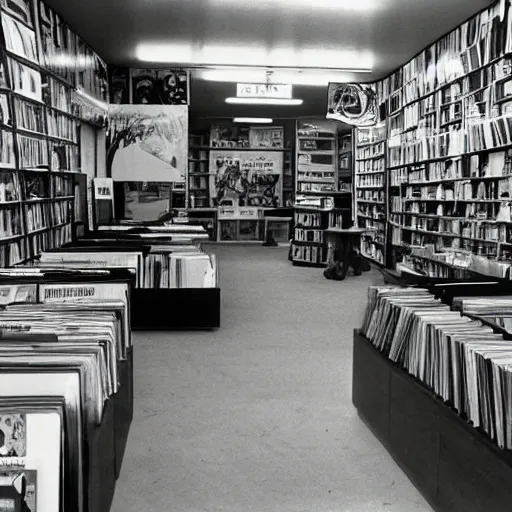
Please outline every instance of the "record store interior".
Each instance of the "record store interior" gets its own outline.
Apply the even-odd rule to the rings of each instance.
[[[0,512],[511,512],[512,502],[512,0],[0,0]]]

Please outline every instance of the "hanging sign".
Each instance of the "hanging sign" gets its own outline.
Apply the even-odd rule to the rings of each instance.
[[[242,98],[263,98],[286,99],[290,99],[293,97],[292,92],[292,84],[278,84],[256,83],[237,83],[237,97]]]

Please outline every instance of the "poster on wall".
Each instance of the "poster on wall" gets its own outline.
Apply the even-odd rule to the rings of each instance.
[[[327,119],[333,119],[354,126],[362,127],[375,125],[379,119],[379,114],[375,90],[368,84],[348,84],[330,83],[328,90],[328,108]]]
[[[249,137],[250,139],[249,133],[250,129],[247,127],[229,124],[231,125],[212,125],[210,131],[210,146],[220,148],[249,148],[250,146]]]
[[[180,183],[184,181],[188,162],[188,106],[142,105],[121,105],[111,107],[109,113],[109,127],[107,139],[107,175],[112,177],[114,181],[133,182],[171,182]]]
[[[284,149],[284,127],[251,127],[249,133],[250,148],[267,149]]]
[[[21,20],[29,26],[32,27],[32,2],[29,0],[1,0],[0,3],[1,7],[3,8],[10,14]]]
[[[119,105],[122,104],[129,104],[129,68],[113,66],[109,68],[110,86],[110,103]]]
[[[214,150],[210,152],[210,195],[215,206],[232,206],[276,207],[281,206],[282,196],[283,153],[278,152],[230,151]]]
[[[187,71],[182,69],[130,69],[131,97],[131,104],[162,105],[188,105],[189,89],[189,76]]]

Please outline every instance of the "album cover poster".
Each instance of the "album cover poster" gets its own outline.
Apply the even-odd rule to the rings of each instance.
[[[38,62],[38,58],[36,44],[35,32],[24,25],[23,23],[12,17],[7,15],[2,15],[2,25],[7,49],[16,54],[33,62]]]
[[[353,126],[357,126],[361,127],[375,125],[379,120],[379,112],[376,93],[373,87],[367,84],[330,83],[328,90],[328,107],[327,118],[337,120]]]
[[[188,163],[188,106],[148,105],[122,105],[111,107],[109,115],[109,127],[107,139],[107,175],[112,177],[114,181],[131,182],[169,182],[180,183],[185,181],[185,175]]]
[[[0,306],[4,306],[17,303],[33,303],[37,302],[37,284],[7,284],[5,285],[0,285]]]
[[[210,146],[220,148],[250,148],[250,136],[249,134],[250,130],[248,127],[233,125],[212,125],[210,131]]]
[[[189,89],[189,76],[187,71],[182,69],[130,69],[131,83],[131,103],[136,105],[140,104],[153,105],[188,105]]]
[[[130,103],[129,94],[129,75],[130,71],[129,68],[112,66],[109,67],[110,87],[110,103],[118,105]]]
[[[8,12],[12,15],[26,23],[27,25],[32,26],[33,21],[32,16],[32,0],[1,0],[0,5]]]
[[[22,64],[10,58],[8,59],[12,87],[15,92],[31,99],[41,102],[43,102],[42,91],[42,81],[40,73],[36,70]]]
[[[59,512],[61,474],[60,476],[61,459],[62,424],[59,413],[34,413],[20,414],[10,411],[0,411],[0,510],[31,512]]]
[[[220,151],[210,151],[210,193],[216,206],[226,205],[235,206],[276,207],[281,206],[282,194],[283,154],[279,152],[266,152]]]
[[[250,147],[254,148],[262,149],[266,148],[279,149],[284,149],[284,127],[250,127],[249,136]]]

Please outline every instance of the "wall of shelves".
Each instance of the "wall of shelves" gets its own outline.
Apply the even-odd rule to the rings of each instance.
[[[355,153],[354,198],[356,226],[366,230],[361,239],[361,252],[363,256],[375,263],[383,266],[386,262],[387,228],[387,204],[386,146],[386,126],[371,128],[360,128],[356,130]]]
[[[512,218],[509,204],[512,193],[512,19],[509,0],[499,0],[426,49],[404,66],[373,86],[376,91],[382,120],[387,130],[383,151],[371,151],[372,141],[358,141],[357,173],[364,172],[366,176],[356,177],[359,225],[379,230],[380,222],[365,217],[375,216],[386,219],[389,251],[406,266],[421,273],[435,272],[434,268],[439,267],[440,274],[446,274],[446,265],[454,265],[454,269],[488,266],[489,275],[501,275],[502,269],[512,262],[508,247]],[[422,257],[441,262],[427,269]],[[385,217],[380,201],[389,209]],[[410,255],[406,258],[401,257],[404,252]],[[384,194],[379,188],[382,181]]]
[[[0,49],[0,132],[2,139],[0,155],[0,266],[9,266],[24,262],[35,257],[42,251],[61,246],[72,241],[75,224],[76,206],[75,201],[76,177],[80,170],[80,147],[79,124],[97,121],[98,103],[108,99],[106,65],[60,18],[52,9],[42,2],[21,0],[15,3],[1,2],[0,9],[4,44]],[[79,105],[73,100],[78,93],[83,99]]]

